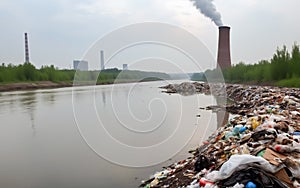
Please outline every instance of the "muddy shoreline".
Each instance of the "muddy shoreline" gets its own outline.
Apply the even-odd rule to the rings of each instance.
[[[4,84],[0,84],[0,92],[15,91],[29,90],[40,89],[62,88],[64,87],[83,86],[88,86],[93,85],[95,84],[87,83],[78,83],[74,84],[73,82],[61,82],[43,81],[38,81],[38,82],[10,83]],[[100,83],[96,83],[96,85],[108,85],[112,84],[131,83],[141,82],[160,81],[158,80],[127,80],[121,81],[119,80],[115,82],[111,82],[109,81]]]
[[[282,88],[270,86],[256,86],[227,84],[212,84],[192,82],[194,83],[171,84],[162,87],[164,93],[188,95],[198,93],[211,94],[228,98],[234,102],[228,105],[224,104],[209,106],[204,110],[223,111],[227,111],[235,116],[224,126],[219,128],[205,141],[197,148],[191,151],[191,157],[173,164],[155,173],[147,180],[142,182],[141,187],[188,187],[192,188],[207,187],[246,187],[250,184],[254,184],[258,187],[300,187],[300,88]],[[233,169],[228,169],[237,158],[241,161],[253,160],[257,162],[242,164]]]
[[[42,89],[58,88],[63,87],[72,87],[73,85],[72,83],[68,82],[61,82],[57,83],[49,81],[41,81],[41,82],[23,83],[12,83],[4,84],[0,85],[0,92],[12,91],[25,90]]]

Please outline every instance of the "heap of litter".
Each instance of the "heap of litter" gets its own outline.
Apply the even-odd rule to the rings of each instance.
[[[203,93],[224,96],[224,92],[220,89],[215,89],[222,87],[226,92],[227,98],[233,101],[233,104],[222,106],[211,106],[206,109],[211,110],[226,110],[232,114],[232,117],[225,126],[221,127],[196,149],[191,151],[192,157],[171,165],[158,172],[151,176],[149,180],[142,182],[141,187],[180,187],[195,188],[204,187],[208,188],[227,187],[241,188],[270,187],[285,187],[300,188],[300,88],[283,88],[264,86],[226,85],[212,85],[194,82],[195,83],[184,83],[177,85],[168,85],[163,87],[166,93],[181,93],[185,95],[196,93]]]

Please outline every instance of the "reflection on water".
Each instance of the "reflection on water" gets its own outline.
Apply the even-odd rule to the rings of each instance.
[[[36,133],[35,122],[34,123],[35,115],[36,105],[37,101],[36,94],[35,92],[29,92],[27,93],[21,94],[22,98],[20,98],[20,102],[22,107],[23,107],[25,113],[27,113],[31,122],[31,127],[33,132],[33,136],[35,136]]]
[[[55,99],[56,93],[54,92],[44,92],[42,96],[42,100],[48,104],[53,105],[55,103]]]
[[[103,90],[101,93],[102,97],[102,102],[104,105],[105,107],[106,103],[106,94]]]
[[[37,107],[41,101],[45,102],[46,105],[53,105],[55,102],[55,97],[57,97],[58,93],[56,92],[45,90],[38,90],[34,91],[24,91],[6,92],[0,93],[0,116],[2,113],[2,115],[6,113],[9,108],[10,112],[11,113],[15,113],[15,112],[20,110],[21,113],[26,114],[26,116],[30,121],[30,126],[32,130],[34,136],[36,133],[36,125],[35,121],[37,109]]]
[[[220,111],[216,112],[217,114],[217,118],[218,128],[223,126],[227,124],[228,122],[229,117],[229,113],[226,111]]]
[[[218,128],[223,126],[227,124],[229,119],[229,113],[224,109],[222,110],[220,110],[216,112],[217,116],[217,126]],[[216,100],[216,104],[219,106],[223,106],[223,107],[231,101],[228,101],[228,100],[226,96],[214,96],[214,97]]]
[[[27,116],[31,123],[31,127],[33,131],[33,134],[35,134],[35,121],[34,123],[35,116],[35,112],[37,100],[35,92],[12,92],[10,93],[4,94],[2,93],[0,97],[0,115],[3,114],[9,109],[11,113],[13,113],[20,108],[21,108],[21,112],[27,114]]]

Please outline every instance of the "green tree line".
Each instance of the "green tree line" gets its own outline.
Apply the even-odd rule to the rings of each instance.
[[[0,68],[0,83],[5,83],[28,82],[42,81],[63,82],[71,82],[75,79],[75,80],[82,81],[86,83],[90,82],[105,83],[113,83],[116,79],[121,82],[122,81],[127,82],[133,81],[148,80],[169,79],[169,75],[165,74],[166,73],[153,72],[135,71],[131,70],[121,71],[116,68],[103,70],[104,71],[82,71],[68,70],[66,69],[60,70],[53,65],[47,66],[43,66],[38,70],[34,65],[30,63],[26,63],[18,65],[9,64],[5,65],[3,62]]]
[[[73,80],[74,75],[75,71],[73,70],[59,70],[52,65],[50,66],[43,66],[39,69],[36,69],[35,66],[30,63],[26,63],[18,65],[14,65],[10,64],[6,65],[3,62],[0,68],[0,82],[5,83],[18,82],[22,82],[43,81],[51,81],[56,82],[65,81],[69,81]]]
[[[264,84],[271,84],[280,86],[295,87],[300,87],[300,55],[299,46],[295,42],[290,53],[285,45],[281,48],[277,48],[276,52],[275,52],[270,60],[262,60],[257,63],[253,64],[246,64],[242,62],[233,66],[230,68],[223,70],[223,75],[226,82],[233,83],[241,83]],[[204,72],[206,77],[212,77],[216,74],[217,70],[208,70]]]
[[[295,87],[300,87],[300,55],[299,46],[295,43],[292,47],[291,53],[289,53],[285,44],[281,49],[277,47],[277,49],[270,61],[266,60],[262,60],[256,64],[251,65],[247,65],[243,63],[240,63],[224,71],[224,77],[226,81],[231,82],[236,82],[241,83],[246,82],[269,83],[274,83],[275,85]]]

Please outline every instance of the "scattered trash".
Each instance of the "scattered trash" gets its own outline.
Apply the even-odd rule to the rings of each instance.
[[[140,187],[187,187],[191,188],[206,187],[216,188],[219,187],[249,188],[264,187],[289,187],[300,188],[300,88],[287,88],[235,85],[229,85],[211,84],[194,82],[188,83],[186,82],[178,85],[168,85],[163,87],[166,93],[177,93],[185,95],[196,93],[212,94],[218,96],[227,96],[233,103],[229,105],[214,105],[204,108],[216,112],[225,110],[234,115],[225,126],[221,127],[196,149],[189,151],[193,156],[187,159],[171,165],[144,182]],[[222,92],[224,88],[226,93]]]
[[[194,169],[197,173],[198,172],[204,169],[204,168],[208,169],[209,167],[209,165],[210,163],[208,158],[202,155],[200,155],[197,159],[194,165]]]
[[[246,184],[246,188],[256,188],[257,187],[256,184],[251,181],[250,181]]]

